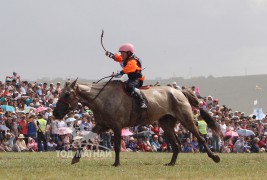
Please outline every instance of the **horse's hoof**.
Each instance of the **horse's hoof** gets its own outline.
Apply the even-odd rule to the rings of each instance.
[[[164,165],[166,166],[174,166],[176,164],[171,162],[166,164]]]
[[[212,159],[213,159],[214,162],[219,163],[220,161],[220,157],[218,155],[214,155]]]
[[[80,158],[73,158],[71,163],[72,165],[79,162]]]
[[[114,163],[113,166],[116,167],[120,166],[120,163]]]

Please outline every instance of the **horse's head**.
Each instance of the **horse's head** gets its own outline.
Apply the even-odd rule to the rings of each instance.
[[[57,103],[55,108],[53,112],[53,114],[57,119],[61,119],[70,111],[76,109],[76,108],[78,104],[78,99],[75,88],[76,88],[76,84],[78,77],[76,80],[71,83],[69,83],[67,82],[61,92]]]

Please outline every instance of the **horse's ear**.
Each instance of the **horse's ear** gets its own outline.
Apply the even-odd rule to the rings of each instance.
[[[77,82],[78,78],[78,76],[75,81],[72,82],[71,87],[74,88]]]
[[[79,93],[80,89],[79,86],[77,85],[76,89]]]
[[[65,84],[65,88],[66,87],[70,85],[70,82],[68,80]]]

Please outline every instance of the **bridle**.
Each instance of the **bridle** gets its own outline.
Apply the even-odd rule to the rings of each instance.
[[[67,105],[68,107],[69,108],[65,111],[68,112],[74,109],[72,108],[71,104],[72,104],[74,100],[78,99],[77,93],[78,89],[77,91],[78,88],[77,88],[73,91],[70,92],[73,94],[73,98],[69,101],[67,101],[61,98],[58,99],[58,101],[63,103]],[[98,93],[90,102],[91,103],[97,98],[104,89],[109,83],[113,78],[115,76],[109,76],[107,77],[111,77],[108,81],[102,88]],[[106,76],[105,78],[107,78]]]
[[[76,92],[76,91],[77,90],[71,92],[72,95],[73,93],[73,97],[69,102],[61,98],[58,99],[58,101],[63,103],[67,105],[68,105],[68,109],[65,111],[67,112],[74,109],[72,108],[71,104],[72,104],[74,100],[78,99]]]

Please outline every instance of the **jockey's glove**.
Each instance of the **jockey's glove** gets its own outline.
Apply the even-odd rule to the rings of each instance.
[[[109,57],[110,58],[114,59],[114,54],[112,52],[106,51],[105,55]]]

